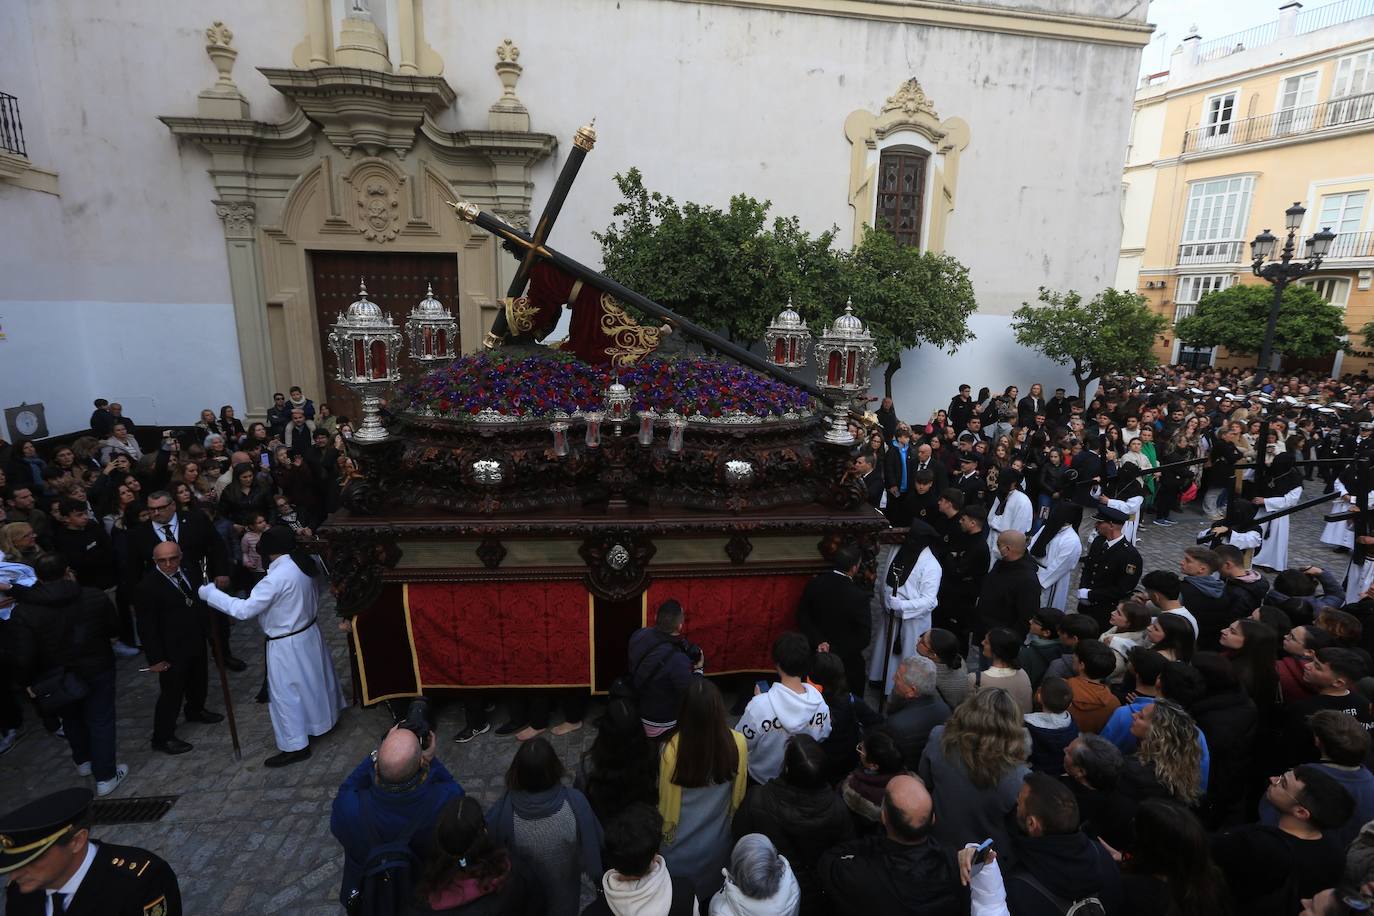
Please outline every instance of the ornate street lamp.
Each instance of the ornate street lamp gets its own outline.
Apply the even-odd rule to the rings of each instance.
[[[1302,223],[1307,209],[1296,201],[1285,213],[1286,239],[1277,259],[1274,256],[1278,240],[1267,228],[1252,241],[1252,273],[1274,285],[1274,294],[1253,387],[1258,391],[1271,365],[1274,340],[1283,291],[1291,282],[1318,270],[1335,237],[1327,226],[1306,241],[1305,259],[1296,259],[1296,234]]]
[[[833,402],[829,426],[824,440],[836,444],[850,444],[854,441],[848,429],[848,409],[850,400],[867,393],[869,386],[869,374],[876,352],[873,336],[865,328],[861,320],[853,314],[852,299],[845,305],[845,310],[820,337],[815,346],[817,369],[817,385]]]
[[[456,342],[458,335],[458,324],[449,310],[433,296],[432,284],[428,284],[426,296],[410,311],[404,326],[410,358],[423,363],[454,359],[456,355]]]
[[[790,296],[786,307],[770,324],[765,331],[766,358],[773,365],[788,369],[804,366],[806,362],[806,349],[811,340],[811,334],[801,317],[792,307]]]
[[[340,382],[358,393],[362,404],[362,424],[354,431],[353,440],[365,443],[383,441],[389,435],[380,420],[381,393],[400,378],[397,361],[397,352],[401,344],[401,334],[390,317],[368,298],[365,284],[360,281],[359,298],[350,304],[346,312],[340,313],[328,336],[328,342],[336,357],[338,366],[336,376]]]

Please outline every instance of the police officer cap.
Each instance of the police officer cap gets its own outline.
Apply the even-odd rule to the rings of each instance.
[[[1120,510],[1104,505],[1099,508],[1095,516],[1095,520],[1111,522],[1118,524],[1124,524],[1128,519],[1128,515]]]
[[[0,817],[0,874],[6,874],[20,868],[36,859],[65,836],[75,823],[81,819],[92,802],[93,793],[87,788],[69,788],[44,796]]]
[[[973,453],[967,453],[962,455],[960,459],[962,463],[969,463],[978,464],[980,461],[980,457]]]
[[[1374,429],[1374,422],[1364,421],[1359,424],[1359,428],[1366,431]]]

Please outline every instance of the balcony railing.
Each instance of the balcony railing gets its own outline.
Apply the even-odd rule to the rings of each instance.
[[[0,92],[0,152],[23,156],[27,155],[17,100],[15,96]]]
[[[1374,258],[1374,231],[1348,232],[1337,233],[1325,257],[1325,261],[1354,258]],[[1300,254],[1305,251],[1306,235],[1297,240],[1297,250]]]
[[[1220,241],[1185,243],[1179,246],[1178,264],[1182,266],[1208,264],[1232,264],[1241,262],[1245,244],[1241,239],[1232,241]]]
[[[1274,20],[1241,32],[1233,33],[1203,42],[1198,50],[1199,60],[1206,61],[1224,57],[1245,50],[1270,44],[1278,38],[1278,21]]]
[[[1187,130],[1182,153],[1188,153],[1241,146],[1321,131],[1374,120],[1374,92],[1328,100],[1311,106],[1284,109],[1270,114],[1225,122]]]

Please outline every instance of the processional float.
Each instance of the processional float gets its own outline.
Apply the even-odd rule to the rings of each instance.
[[[888,527],[851,476],[850,412],[866,404],[875,343],[851,304],[816,336],[790,305],[768,327],[765,356],[758,356],[553,248],[549,235],[596,135],[589,125],[579,130],[542,216],[527,233],[469,202],[451,202],[457,218],[498,239],[521,262],[480,353],[454,357],[458,326],[431,293],[406,319],[409,357],[433,368],[411,384],[399,385],[402,330],[363,290],[330,330],[339,380],[360,394],[365,415],[347,450],[357,472],[342,493],[343,508],[322,529],[341,613],[353,616],[358,688],[364,702],[449,688],[582,686],[600,692],[625,669],[625,640],[670,597],[687,607],[691,638],[705,649],[709,673],[769,671],[772,639],[794,626],[800,591],[844,539],[856,539],[873,554],[878,533]],[[811,351],[818,367],[814,384],[793,376]],[[558,327],[566,304],[568,339],[551,346],[539,344]]]

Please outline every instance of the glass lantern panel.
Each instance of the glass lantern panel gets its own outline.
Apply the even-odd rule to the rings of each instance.
[[[797,339],[793,337],[788,339],[788,362],[793,363],[797,362]]]
[[[856,380],[856,353],[852,349],[847,352],[847,362],[845,376],[846,383],[853,384]]]
[[[785,347],[787,342],[781,337],[774,341],[774,362],[781,363],[786,361]]]
[[[375,340],[371,343],[370,352],[371,357],[370,374],[371,379],[383,379],[387,377],[388,371],[387,350],[385,342],[381,340]]]
[[[837,351],[832,351],[829,355],[827,374],[827,379],[829,384],[837,384],[841,383],[842,377],[842,359],[841,354]]]
[[[423,350],[424,355],[429,356],[434,356],[434,334],[433,329],[427,327],[424,329]]]
[[[437,354],[444,355],[448,354],[447,335],[446,330],[440,329],[437,333]]]
[[[353,339],[353,363],[351,370],[348,374],[352,380],[365,377],[366,371],[366,353],[364,341],[360,338]]]

